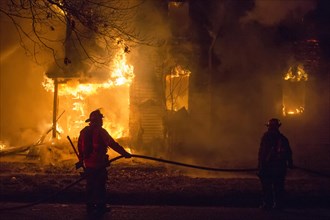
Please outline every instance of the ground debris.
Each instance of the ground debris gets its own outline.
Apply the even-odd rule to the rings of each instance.
[[[235,173],[225,176],[219,173],[218,177],[208,177],[195,175],[187,175],[187,170],[172,166],[167,166],[163,164],[151,163],[147,162],[143,163],[135,160],[126,160],[111,164],[108,170],[107,192],[113,203],[151,204],[160,203],[170,204],[177,203],[189,204],[200,203],[212,205],[216,204],[235,203],[239,200],[247,205],[251,204],[251,202],[259,202],[261,191],[261,187],[258,178],[253,174],[241,176]],[[4,201],[9,201],[36,200],[55,193],[63,189],[81,178],[79,171],[74,168],[75,160],[63,162],[59,166],[51,165],[43,165],[36,163],[26,163],[22,162],[16,163],[0,162],[0,198]],[[292,175],[287,181],[287,189],[290,194],[291,198],[299,198],[299,201],[307,201],[311,198],[318,201],[329,201],[323,198],[330,198],[330,181],[329,179]],[[67,202],[74,201],[82,202],[84,199],[85,185],[85,181],[82,181],[61,193],[57,198]]]

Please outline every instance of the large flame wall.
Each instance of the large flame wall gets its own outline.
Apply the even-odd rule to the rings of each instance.
[[[57,103],[58,125],[57,129],[60,135],[63,134],[70,135],[74,137],[78,136],[80,131],[85,124],[85,120],[89,117],[89,113],[94,110],[101,108],[102,113],[105,115],[104,124],[104,128],[108,130],[114,138],[119,138],[128,136],[129,105],[129,88],[134,77],[132,65],[127,64],[125,53],[119,49],[109,69],[107,80],[100,81],[94,78],[85,79],[81,78],[71,79],[60,79],[52,80],[46,77],[43,83],[44,88],[48,91],[53,92],[55,88],[54,83],[58,83],[58,97],[53,97],[58,99]],[[61,115],[63,112],[63,119]]]

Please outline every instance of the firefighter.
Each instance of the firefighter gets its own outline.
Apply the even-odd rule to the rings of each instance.
[[[89,125],[81,130],[78,140],[79,163],[85,165],[86,185],[86,209],[88,214],[102,214],[107,211],[106,202],[106,188],[107,172],[106,168],[108,164],[108,157],[107,153],[108,147],[114,150],[126,158],[130,158],[131,156],[121,145],[117,143],[103,127],[103,116],[99,110],[91,111],[89,118],[84,122],[89,122]]]
[[[285,190],[285,179],[287,171],[287,168],[293,168],[292,151],[287,137],[282,134],[279,130],[281,123],[279,119],[273,118],[268,121],[266,125],[268,129],[262,136],[259,150],[258,155],[258,174],[262,186],[263,196],[263,203],[261,207],[262,209],[267,210],[274,208],[275,209],[280,209],[283,205],[283,198]]]

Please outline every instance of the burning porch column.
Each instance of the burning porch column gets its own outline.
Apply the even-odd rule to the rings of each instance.
[[[52,134],[52,138],[55,139],[56,139],[57,133],[57,121],[58,105],[58,79],[56,78],[54,78],[54,92],[53,109],[53,121]]]

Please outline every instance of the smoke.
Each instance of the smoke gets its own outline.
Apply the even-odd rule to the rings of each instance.
[[[1,105],[0,118],[0,140],[9,140],[10,145],[24,145],[33,143],[39,138],[40,134],[46,130],[51,120],[51,108],[49,108],[52,104],[50,95],[45,92],[41,85],[44,72],[42,67],[36,65],[30,58],[26,56],[24,49],[22,49],[18,43],[8,45],[8,42],[1,41],[1,45],[5,44],[9,47],[13,48],[17,48],[8,53],[1,48],[1,52],[2,58],[0,63],[1,67],[1,84],[0,101]],[[6,27],[7,34],[13,34],[11,35],[14,39],[15,33],[11,32],[9,27]],[[7,54],[4,58],[3,54]]]
[[[217,69],[212,79],[216,81],[213,102],[214,115],[213,120],[210,124],[211,129],[207,129],[207,115],[198,119],[199,123],[192,132],[190,145],[184,150],[200,163],[221,167],[225,166],[232,167],[255,167],[257,163],[258,149],[261,136],[266,130],[265,124],[271,117],[278,117],[283,123],[281,130],[289,139],[294,152],[294,158],[297,163],[308,160],[308,154],[315,155],[315,159],[329,150],[325,148],[321,149],[325,142],[330,140],[324,136],[329,130],[329,124],[325,125],[329,120],[328,116],[317,114],[317,106],[321,103],[328,107],[327,96],[319,97],[314,96],[317,90],[325,91],[327,87],[321,82],[309,82],[306,91],[308,95],[306,105],[309,110],[300,117],[282,117],[283,76],[291,65],[295,62],[295,55],[292,49],[293,42],[281,35],[280,29],[283,24],[295,30],[294,24],[300,23],[306,14],[315,8],[315,1],[255,1],[255,7],[251,8],[248,4],[243,8],[230,1],[224,3],[226,9],[225,14],[217,17],[222,20],[216,20],[220,25],[220,36],[215,43],[214,54],[221,61],[215,64]],[[328,157],[324,155],[322,160],[313,159],[314,166],[324,164]],[[205,109],[210,106],[200,104],[200,108]],[[194,102],[205,103],[201,100],[194,99]],[[303,128],[305,123],[309,124],[308,128]],[[321,127],[320,131],[316,132],[316,127]],[[308,129],[309,136],[304,135]],[[307,150],[302,153],[301,148]],[[314,73],[308,73],[316,77]],[[204,99],[210,98],[205,95]],[[311,147],[314,146],[314,153]]]
[[[46,92],[43,88],[41,84],[44,75],[45,67],[37,63],[34,56],[22,47],[22,41],[28,40],[23,36],[19,37],[17,30],[10,19],[4,13],[0,13],[0,25],[2,30],[6,30],[6,34],[2,34],[0,38],[0,85],[0,140],[5,142],[12,146],[25,146],[36,142],[44,132],[45,132],[51,127],[52,113],[52,95]],[[24,29],[31,29],[31,24],[27,22],[20,22],[20,27]],[[42,62],[50,57],[40,53],[39,56],[44,58],[39,60]]]
[[[241,18],[241,23],[246,23],[255,21],[263,25],[268,26],[273,26],[277,25],[281,22],[290,17],[301,19],[306,13],[316,8],[316,0],[303,0],[285,1],[263,0],[255,0],[255,7],[251,10],[247,12],[245,16]]]
[[[13,46],[12,47],[7,49],[3,48],[2,53],[1,51],[0,62],[2,63],[4,62],[14,54],[20,47],[20,46],[21,45],[17,44]]]
[[[252,44],[255,49],[249,56],[245,56],[246,61],[252,56],[260,60],[259,67],[263,68],[264,73],[272,73],[273,77],[267,76],[259,72],[260,77],[260,82],[264,85],[257,95],[260,97],[264,96],[263,104],[262,108],[270,108],[266,105],[272,105],[272,103],[277,103],[275,107],[276,110],[273,114],[268,110],[268,117],[274,115],[282,120],[283,124],[281,128],[282,132],[288,136],[293,150],[295,163],[303,166],[318,167],[319,170],[329,166],[327,162],[329,159],[328,155],[329,135],[329,114],[320,113],[329,111],[329,93],[328,86],[324,82],[329,80],[329,70],[318,67],[308,68],[308,63],[304,64],[309,75],[309,80],[306,84],[304,94],[295,94],[296,98],[304,96],[305,102],[305,112],[299,117],[285,117],[274,114],[281,111],[281,107],[280,98],[276,92],[281,89],[284,96],[283,85],[276,77],[284,74],[290,66],[297,62],[296,57],[304,58],[298,62],[306,62],[304,59],[317,61],[314,56],[320,56],[318,50],[305,47],[298,44],[297,49],[305,55],[297,54],[292,54],[295,52],[289,47],[294,43],[289,41],[285,44],[285,40],[276,30],[280,29],[281,25],[284,25],[293,32],[293,30],[299,30],[298,25],[304,25],[306,32],[313,30],[311,36],[316,37],[325,27],[318,27],[318,30],[311,28],[317,24],[310,25],[311,20],[307,20],[306,15],[314,11],[318,6],[318,10],[323,7],[326,1],[270,1],[256,0],[255,7],[247,11],[246,15],[240,19],[240,21],[245,30],[254,31],[250,28],[257,24],[270,30],[270,35],[262,37],[265,33],[254,33],[263,40],[251,42],[249,36],[245,40],[249,40],[248,45]],[[297,39],[304,40],[309,36],[300,35]],[[264,48],[255,46],[258,41]],[[322,95],[314,95],[317,94],[322,94],[318,91],[328,91]],[[275,41],[273,45],[268,44],[271,40]],[[245,51],[250,46],[244,46]],[[257,68],[249,71],[258,71]],[[267,45],[264,41],[269,39]]]
[[[281,24],[289,19],[296,21],[302,20],[304,15],[315,8],[315,1],[255,1],[254,8],[249,4],[242,5],[233,1],[218,1],[216,5],[212,5],[212,10],[208,12],[214,23],[219,26],[219,36],[214,46],[214,52],[220,63],[214,63],[216,70],[212,78],[215,86],[211,106],[212,122],[208,121],[210,117],[206,114],[211,105],[206,101],[210,97],[202,95],[199,101],[197,95],[193,97],[193,103],[199,103],[199,109],[193,110],[201,112],[196,120],[196,126],[192,129],[188,146],[183,151],[182,155],[193,158],[199,163],[216,166],[239,167],[255,167],[257,163],[257,158],[260,138],[266,130],[265,123],[272,117],[280,118],[283,122],[282,131],[290,137],[292,131],[290,125],[282,116],[282,78],[294,59],[294,55],[291,49],[292,43],[283,38],[278,31]],[[203,70],[193,69],[192,74],[197,72],[201,75]],[[295,147],[294,136],[291,143]],[[189,91],[193,94],[198,91]]]

